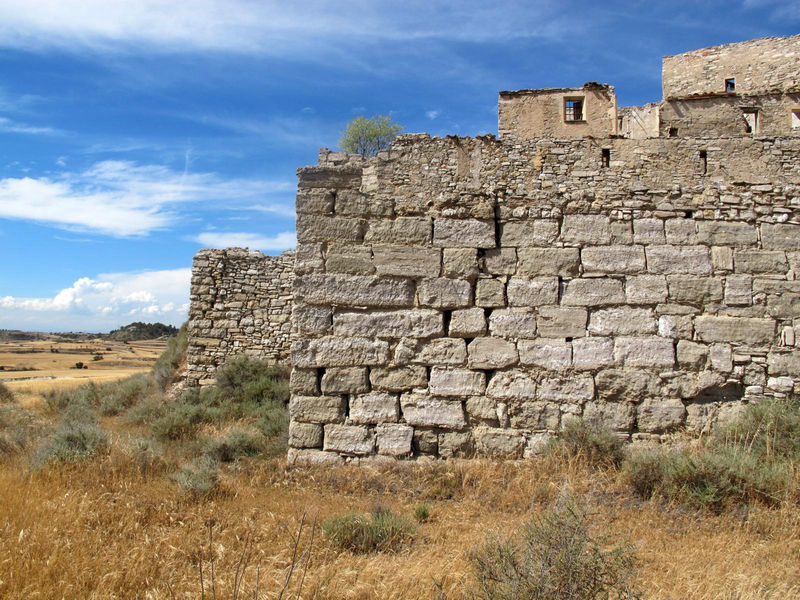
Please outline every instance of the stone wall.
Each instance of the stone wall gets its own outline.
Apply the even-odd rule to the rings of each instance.
[[[660,114],[660,103],[651,103],[643,106],[620,107],[617,112],[619,126],[618,127],[618,135],[630,139],[642,139],[659,136]]]
[[[279,256],[268,256],[256,251],[238,248],[220,250],[203,249],[194,257],[192,274],[188,334],[189,343],[187,353],[187,386],[214,384],[216,369],[237,354],[246,353],[273,363],[288,363],[290,347],[294,252],[287,252]]]
[[[486,455],[529,456],[571,419],[581,418],[608,426],[626,439],[653,439],[681,427],[700,433],[737,413],[746,402],[800,391],[800,175],[800,138],[547,140],[440,138],[403,136],[375,160],[322,152],[319,165],[298,170],[297,253],[293,320],[296,338],[292,345],[290,461],[372,460],[383,457]]]
[[[711,47],[663,58],[662,71],[663,99],[668,99],[725,92],[725,79],[735,78],[735,94],[762,94],[800,90],[800,73],[797,68],[800,58],[800,35],[790,37],[779,37],[765,38],[744,42]]]

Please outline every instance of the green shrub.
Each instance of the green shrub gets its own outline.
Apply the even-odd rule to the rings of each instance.
[[[202,453],[220,462],[230,462],[242,456],[252,456],[259,453],[263,447],[261,436],[255,434],[240,428],[233,428],[223,437],[206,440],[202,446]]]
[[[763,459],[785,459],[800,460],[800,399],[794,399],[770,399],[754,404],[749,404],[736,422],[727,427],[720,428],[714,435],[714,444],[735,446]]]
[[[267,399],[283,402],[288,402],[288,379],[282,370],[245,354],[241,354],[226,362],[216,373],[216,386],[222,396],[234,402],[246,403],[251,402],[260,403]]]
[[[116,415],[138,403],[147,396],[156,393],[157,389],[154,379],[148,374],[137,374],[118,381],[105,384],[99,387],[98,394],[100,401],[100,412],[106,416]]]
[[[588,423],[582,420],[573,420],[558,434],[558,438],[550,444],[550,451],[562,451],[570,456],[577,457],[587,460],[591,465],[606,467],[617,467],[621,465],[625,457],[624,442],[609,430]]]
[[[24,450],[38,433],[40,427],[32,414],[15,404],[0,404],[0,456],[16,454]]]
[[[33,468],[38,468],[48,463],[59,462],[75,462],[93,457],[108,446],[108,438],[106,433],[99,425],[92,407],[85,403],[75,402],[68,405],[63,411],[61,422],[48,438],[43,443],[33,457]]]
[[[219,479],[219,464],[214,458],[204,455],[185,466],[175,475],[175,479],[183,491],[195,496],[207,496],[212,494],[218,489]]]
[[[415,506],[414,513],[415,518],[417,522],[422,523],[427,522],[430,518],[430,506],[427,502],[423,502]]]
[[[45,394],[45,401],[52,412],[60,412],[66,409],[73,404],[95,407],[99,406],[101,402],[100,387],[93,382],[88,383],[71,389],[63,389],[51,391]]]
[[[13,393],[9,387],[2,382],[0,382],[0,404],[9,403],[13,402],[14,397]]]
[[[384,508],[377,508],[369,514],[359,514],[352,512],[332,517],[322,523],[322,529],[328,540],[336,547],[358,553],[379,552],[392,550],[412,537],[415,530],[414,522],[399,516]]]
[[[176,371],[181,363],[185,358],[188,345],[188,321],[179,328],[177,335],[169,338],[166,348],[156,361],[151,371],[156,383],[160,388],[164,389],[174,381]]]
[[[504,540],[490,540],[471,554],[471,561],[478,583],[476,597],[487,600],[583,600],[632,598],[634,594],[630,587],[635,570],[635,559],[629,546],[611,543],[611,538],[606,534],[595,535],[587,509],[571,498],[566,498],[538,516],[533,517],[518,536]]]

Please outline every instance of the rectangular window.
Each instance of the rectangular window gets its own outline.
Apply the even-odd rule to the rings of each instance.
[[[754,109],[744,109],[743,112],[743,116],[745,123],[745,132],[754,134],[758,132],[758,110]]]
[[[793,129],[800,129],[800,109],[792,110],[791,127]]]
[[[602,149],[601,154],[601,166],[604,168],[608,168],[610,165],[610,149]]]
[[[727,78],[729,79],[725,79],[725,92],[734,92],[735,90],[735,78]]]
[[[564,98],[564,121],[584,121],[583,108],[583,98]]]
[[[699,150],[699,157],[701,164],[702,173],[705,174],[707,173],[708,165],[707,150]]]

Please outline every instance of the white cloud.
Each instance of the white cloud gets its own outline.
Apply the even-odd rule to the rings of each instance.
[[[282,232],[273,237],[267,237],[252,233],[234,232],[205,232],[194,237],[195,241],[208,247],[217,248],[242,247],[264,251],[280,251],[294,248],[296,244],[296,235],[292,232]]]
[[[430,110],[425,112],[425,114],[427,118],[431,120],[435,120],[441,113],[441,111],[437,110]]]
[[[50,298],[0,297],[0,306],[3,310],[0,319],[0,327],[5,328],[52,331],[106,331],[136,320],[155,320],[176,325],[182,323],[187,317],[191,268],[125,273],[99,274],[96,278],[82,277]]]
[[[103,161],[80,173],[65,173],[57,179],[10,178],[0,179],[0,217],[38,221],[66,229],[93,232],[120,237],[144,235],[152,231],[167,228],[174,222],[183,204],[225,201],[235,208],[235,203],[251,203],[262,201],[269,194],[292,189],[293,184],[287,181],[274,181],[251,179],[223,179],[214,173],[197,173],[177,172],[160,165],[139,165],[126,161]]]
[[[35,135],[40,135],[44,134],[49,135],[58,135],[62,133],[54,128],[34,126],[19,122],[13,121],[5,117],[0,117],[0,131],[12,133],[19,133]]]

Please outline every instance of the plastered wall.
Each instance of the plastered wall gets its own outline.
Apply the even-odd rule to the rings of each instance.
[[[322,152],[319,165],[299,170],[291,384],[290,461],[333,462],[433,456],[529,456],[571,419],[581,418],[607,426],[629,440],[653,439],[680,428],[704,432],[735,415],[747,402],[799,392],[800,376],[800,140],[792,138],[585,140],[434,138],[404,135],[375,160]]]

